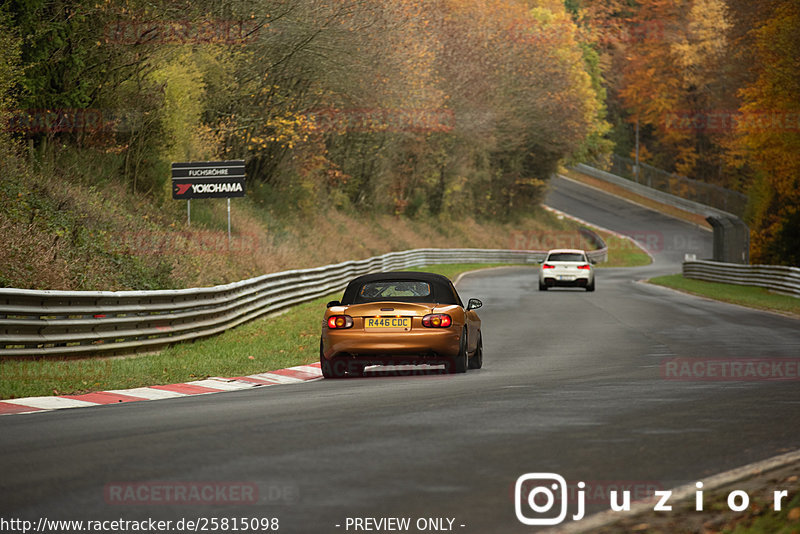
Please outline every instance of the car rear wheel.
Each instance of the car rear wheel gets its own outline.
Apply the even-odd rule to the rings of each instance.
[[[323,377],[327,379],[343,378],[344,374],[340,366],[334,365],[335,362],[330,361],[325,358],[323,352],[322,340],[320,340],[320,365]]]
[[[586,290],[587,292],[591,292],[595,291],[595,283],[593,279],[592,282],[586,286]]]
[[[448,367],[449,373],[466,373],[468,366],[468,354],[467,333],[465,328],[461,335],[460,347],[458,355],[450,360]]]
[[[548,286],[540,281],[539,284],[539,291],[547,291],[548,287]]]
[[[482,366],[482,358],[483,354],[482,343],[482,335],[479,334],[478,344],[475,352],[469,360],[469,364],[468,365],[469,369],[480,369]]]

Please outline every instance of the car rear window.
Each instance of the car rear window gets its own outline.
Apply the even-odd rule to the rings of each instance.
[[[580,253],[553,253],[548,257],[547,261],[554,261],[577,262],[586,262],[584,255]]]
[[[370,282],[362,285],[358,292],[357,302],[362,303],[386,300],[404,300],[408,299],[415,300],[431,297],[432,291],[430,284],[422,281],[405,280],[391,280],[387,281],[380,281]]]

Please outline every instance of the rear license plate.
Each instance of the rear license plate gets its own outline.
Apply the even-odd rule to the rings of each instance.
[[[574,276],[570,276],[562,275],[557,278],[561,281],[574,281],[575,279],[575,277]]]
[[[403,331],[411,329],[411,317],[374,317],[372,318],[365,318],[365,328],[368,330],[394,330]]]

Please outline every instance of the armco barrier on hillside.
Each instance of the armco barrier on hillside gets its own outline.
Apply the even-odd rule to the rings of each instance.
[[[664,204],[678,208],[685,211],[703,216],[714,227],[714,238],[713,261],[745,264],[749,263],[749,228],[738,216],[702,203],[675,195],[590,166],[585,164],[579,164],[574,167],[576,171],[624,188],[637,194]]]
[[[692,200],[679,197],[632,181],[617,175],[583,164],[575,165],[575,170],[596,178],[622,187],[653,200],[693,213],[704,216],[714,229],[714,261],[691,261],[683,264],[683,277],[723,283],[763,287],[776,292],[800,297],[800,268],[792,267],[761,265],[749,265],[749,229],[738,217],[732,214]]]
[[[183,341],[214,335],[255,318],[342,290],[351,279],[362,274],[438,264],[467,263],[494,263],[529,264],[544,259],[545,251],[469,249],[417,249],[315,268],[280,272],[221,286],[180,290],[101,292],[0,289],[0,357],[108,355],[150,350]],[[608,251],[600,236],[593,236],[600,249],[587,253],[592,261],[605,261]]]
[[[800,268],[783,266],[757,265],[744,265],[705,261],[688,261],[683,264],[683,277],[714,282],[763,287],[775,292],[800,297]]]

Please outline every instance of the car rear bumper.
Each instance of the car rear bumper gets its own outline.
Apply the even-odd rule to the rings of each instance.
[[[444,329],[420,329],[409,332],[367,332],[355,329],[337,331],[327,330],[322,339],[322,352],[324,357],[329,360],[336,358],[349,358],[387,364],[403,361],[425,361],[431,359],[453,357],[458,354],[460,347],[460,328],[451,327]]]
[[[590,277],[579,277],[572,280],[560,280],[555,277],[544,277],[543,282],[546,286],[551,287],[586,287],[590,282]]]

